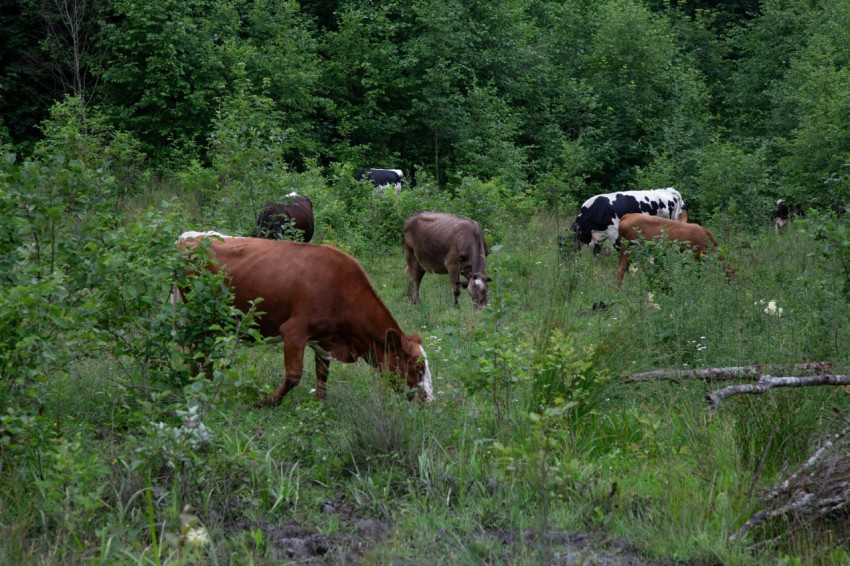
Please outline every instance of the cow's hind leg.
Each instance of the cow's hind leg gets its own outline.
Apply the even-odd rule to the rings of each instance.
[[[425,273],[424,269],[416,257],[414,247],[405,240],[403,244],[407,266],[406,271],[408,272],[410,279],[408,291],[410,295],[412,304],[419,304],[419,288]]]
[[[419,294],[421,282],[425,273],[424,269],[418,261],[415,261],[412,268],[409,268],[410,274],[410,286],[411,300],[412,304],[417,305],[419,304]]]
[[[447,269],[449,275],[452,288],[453,297],[455,306],[458,306],[458,302],[463,286],[460,280],[460,270],[459,266],[454,266]]]
[[[630,262],[628,255],[627,245],[623,242],[620,242],[619,258],[616,276],[616,285],[618,288],[621,284],[625,273],[629,266]]]
[[[287,331],[285,323],[281,328],[281,334],[284,339],[284,349],[285,375],[284,380],[278,388],[269,396],[258,403],[257,407],[268,407],[278,405],[286,394],[299,384],[303,370],[303,364],[304,352],[307,342],[306,338],[291,330]]]
[[[316,381],[316,398],[319,400],[324,400],[326,396],[326,386],[329,373],[329,365],[331,358],[329,353],[323,351],[321,352],[314,347],[315,353]]]

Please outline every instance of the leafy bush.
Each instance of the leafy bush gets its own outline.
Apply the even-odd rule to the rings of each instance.
[[[840,283],[845,297],[850,302],[850,216],[840,216],[828,213],[818,215],[812,211],[809,218],[802,222],[803,227],[820,245],[820,260],[835,276]]]
[[[62,155],[48,161],[26,161],[19,167],[12,167],[12,158],[7,156],[0,178],[0,211],[4,214],[3,243],[0,247],[0,264],[3,268],[4,293],[0,294],[0,379],[20,389],[27,389],[46,382],[52,373],[64,371],[71,359],[80,359],[92,352],[82,345],[92,346],[96,339],[86,319],[97,306],[90,289],[92,280],[98,277],[87,270],[88,264],[77,260],[97,247],[97,241],[111,226],[109,211],[113,185],[111,177],[89,168],[79,161],[65,162]],[[64,348],[54,348],[57,342],[65,344]],[[35,387],[30,393],[39,395]]]
[[[530,398],[524,400],[531,411],[539,411],[554,405],[558,406],[558,415],[573,426],[593,411],[609,383],[609,377],[598,368],[593,347],[577,348],[574,338],[557,328],[544,328],[537,339],[524,334],[516,334],[509,324],[508,313],[514,306],[509,294],[493,292],[488,317],[488,331],[479,338],[482,354],[471,362],[471,378],[467,383],[469,394],[486,392],[494,411],[496,433],[508,431],[512,427],[511,416],[522,392],[528,391]]]
[[[553,329],[534,352],[531,370],[533,375],[532,388],[533,401],[537,407],[546,407],[557,405],[560,412],[574,423],[590,413],[598,404],[610,380],[609,376],[599,369],[595,351],[592,347],[578,348],[574,337],[566,334],[561,329]]]
[[[717,143],[701,149],[696,157],[699,166],[693,177],[694,188],[687,201],[690,216],[703,222],[719,216],[713,223],[720,225],[730,224],[741,218],[750,219],[750,227],[768,226],[773,205],[774,188],[770,180],[771,168],[763,151],[749,152],[735,145]]]
[[[637,241],[628,243],[626,251],[635,270],[640,272],[639,277],[644,280],[646,289],[653,293],[669,292],[671,288],[671,280],[675,278],[674,273],[689,278],[696,275],[696,267],[692,253],[682,251],[680,243],[662,237],[648,241],[642,238]]]
[[[40,126],[44,138],[36,145],[34,154],[40,159],[47,161],[59,158],[67,162],[79,161],[85,168],[93,171],[102,169],[115,179],[119,189],[119,196],[126,196],[141,177],[144,158],[140,142],[131,135],[113,127],[98,109],[86,106],[81,97],[67,96],[62,100],[57,102],[51,107],[49,117]]]
[[[45,527],[57,531],[61,540],[66,535],[78,546],[84,546],[81,538],[92,534],[89,528],[90,523],[105,505],[103,494],[105,487],[103,479],[108,472],[108,468],[97,453],[90,450],[81,439],[71,441],[60,440],[51,449],[44,451],[41,469],[33,483],[40,500],[39,504]]]

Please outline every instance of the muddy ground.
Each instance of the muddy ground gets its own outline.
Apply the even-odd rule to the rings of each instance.
[[[346,503],[329,501],[322,504],[321,512],[333,514],[339,521],[333,533],[324,534],[315,529],[306,527],[291,519],[282,524],[263,523],[241,526],[247,529],[262,529],[266,556],[272,563],[310,565],[377,563],[374,553],[375,549],[392,534],[392,524],[382,519],[370,516]],[[474,535],[480,548],[484,542],[489,549],[497,548],[488,559],[482,557],[482,563],[499,564],[528,563],[529,555],[539,555],[544,546],[548,564],[563,566],[673,566],[675,561],[661,562],[641,556],[633,545],[625,541],[611,538],[599,533],[560,531],[550,531],[542,544],[532,532],[519,533],[495,529],[486,529]],[[431,557],[415,564],[443,563],[438,557]],[[533,553],[528,547],[532,545],[537,547]],[[409,564],[406,560],[397,564]]]

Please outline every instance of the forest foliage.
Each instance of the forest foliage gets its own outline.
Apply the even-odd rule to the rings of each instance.
[[[335,164],[402,168],[413,183],[432,180],[441,188],[456,186],[462,178],[497,179],[514,192],[532,191],[568,209],[596,192],[674,185],[693,203],[692,214],[704,218],[733,209],[762,218],[772,199],[782,197],[800,208],[840,206],[847,192],[850,104],[850,6],[839,0],[648,1],[512,0],[501,3],[451,0],[382,1],[154,0],[142,3],[120,1],[4,0],[0,56],[0,137],[18,153],[30,156],[43,133],[38,126],[65,96],[79,97],[85,110],[135,142],[148,170],[167,176],[216,167],[216,126],[238,111],[247,135],[268,134],[267,158],[291,173],[318,168],[326,177]],[[260,106],[235,108],[250,99]]]

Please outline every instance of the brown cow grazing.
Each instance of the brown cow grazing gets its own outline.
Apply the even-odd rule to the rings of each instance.
[[[273,239],[289,239],[298,241],[309,242],[312,238],[314,231],[314,217],[312,203],[309,197],[293,192],[286,196],[283,202],[277,203],[271,202],[266,204],[258,216],[256,222],[256,228],[252,234],[253,237]]]
[[[626,214],[620,220],[618,229],[620,252],[616,278],[616,283],[619,287],[630,262],[627,251],[628,242],[640,240],[656,240],[664,238],[670,241],[680,242],[683,250],[691,249],[697,261],[708,251],[714,250],[717,246],[715,238],[708,230],[697,224],[681,222],[660,217],[641,214]]]
[[[454,305],[458,304],[461,286],[465,286],[470,294],[476,307],[481,308],[487,305],[488,283],[490,279],[486,274],[486,257],[489,251],[480,228],[476,222],[463,216],[431,212],[419,212],[406,219],[403,229],[403,243],[407,265],[406,271],[410,274],[412,304],[418,304],[420,283],[425,273],[449,274],[454,298]],[[468,279],[461,283],[460,276]]]
[[[211,238],[211,270],[225,269],[236,307],[246,313],[254,300],[260,298],[258,328],[263,336],[284,339],[285,379],[277,389],[257,406],[276,406],[286,394],[300,382],[306,346],[314,350],[317,382],[316,397],[324,399],[330,360],[351,363],[362,358],[380,371],[392,372],[404,379],[410,388],[418,387],[425,400],[433,400],[431,377],[421,337],[417,334],[405,335],[377,294],[360,264],[352,257],[331,246],[252,238]],[[193,247],[199,240],[181,238],[182,246]]]

